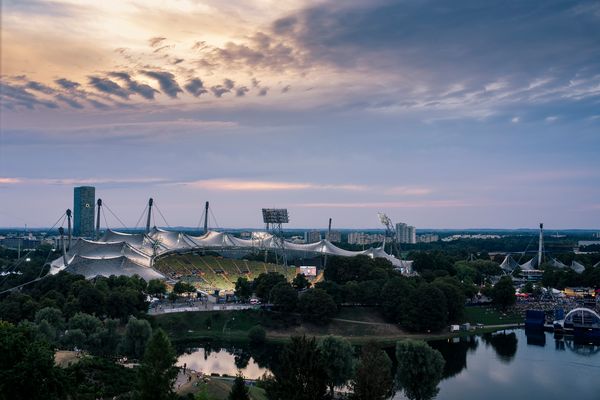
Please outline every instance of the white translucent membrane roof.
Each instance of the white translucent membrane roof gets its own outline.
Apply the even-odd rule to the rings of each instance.
[[[522,270],[527,271],[534,270],[538,268],[538,260],[536,256],[525,263],[520,265],[514,261],[510,255],[507,255],[503,261],[500,265],[502,269],[509,272],[513,271],[518,264]],[[579,274],[583,273],[585,270],[585,266],[577,261],[572,261],[571,265],[567,265],[558,260],[554,258],[550,258],[549,264],[556,268],[563,269],[567,269],[569,268]],[[596,266],[600,264],[599,262]]]
[[[508,255],[506,255],[503,261],[500,265],[500,266],[504,271],[511,272],[519,265],[512,257],[509,253]]]
[[[148,234],[139,233],[131,234],[109,230],[97,241],[78,239],[67,252],[67,261],[66,265],[62,256],[51,262],[51,275],[63,270],[82,274],[89,278],[99,275],[107,276],[107,274],[124,275],[130,276],[135,274],[145,277],[161,277],[163,276],[152,268],[153,260],[158,256],[173,253],[207,249],[222,250],[279,250],[282,246],[279,239],[266,232],[254,232],[250,239],[241,239],[227,233],[212,231],[200,236],[194,236],[181,232],[153,228]],[[349,257],[364,255],[374,258],[385,258],[395,266],[409,273],[413,262],[400,260],[388,254],[381,248],[372,248],[362,251],[349,251],[338,247],[324,239],[314,243],[298,244],[283,240],[283,248],[288,252],[298,252]]]

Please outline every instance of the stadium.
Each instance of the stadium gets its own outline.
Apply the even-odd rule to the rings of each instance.
[[[130,276],[137,275],[147,280],[154,279],[161,279],[169,281],[185,280],[202,290],[232,290],[238,277],[245,277],[252,280],[263,272],[279,272],[291,281],[297,272],[296,267],[287,265],[287,261],[313,259],[328,256],[352,257],[362,255],[374,258],[386,258],[397,268],[408,274],[413,262],[400,260],[384,251],[383,247],[372,248],[361,251],[349,251],[338,247],[326,239],[314,243],[302,244],[293,243],[267,231],[253,232],[249,239],[242,239],[228,233],[209,230],[204,235],[196,236],[181,232],[161,229],[154,227],[143,233],[124,233],[108,229],[98,240],[78,238],[67,248],[63,241],[63,255],[50,263],[50,275],[63,271],[82,275],[89,279],[99,276],[122,275]],[[281,263],[267,262],[267,255],[274,255],[285,261]]]

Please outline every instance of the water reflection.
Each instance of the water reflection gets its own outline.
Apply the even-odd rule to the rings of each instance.
[[[528,345],[532,345],[544,347],[546,343],[546,335],[543,329],[526,329],[525,332],[527,339],[527,343]]]
[[[222,343],[204,342],[193,347],[178,349],[181,354],[178,358],[177,365],[182,367],[185,363],[187,368],[206,374],[214,374],[235,376],[239,370],[243,373],[246,378],[252,379],[256,379],[260,377],[272,367],[278,354],[279,346],[274,345],[257,347],[225,345]]]
[[[508,363],[512,361],[517,351],[518,340],[515,332],[505,333],[507,332],[499,332],[497,333],[489,333],[482,335],[482,339],[486,344],[491,346],[495,351],[499,360]]]
[[[454,338],[446,340],[430,342],[430,346],[439,351],[440,351],[445,360],[445,365],[443,375],[443,379],[446,379],[456,375],[462,371],[467,365],[467,352],[473,352],[477,349],[479,342],[476,336],[471,336],[467,337]]]
[[[533,397],[556,398],[572,398],[575,393],[579,399],[597,398],[600,391],[600,345],[577,342],[540,331],[510,330],[490,334],[430,342],[431,346],[441,352],[446,362],[442,380],[438,386],[440,390],[436,399],[447,400],[470,398],[485,398],[489,400],[519,399]],[[181,366],[186,363],[189,368],[209,374],[214,373],[235,375],[240,368],[247,378],[257,378],[276,366],[281,346],[268,345],[257,348],[227,345],[220,343],[201,343],[182,352],[177,363]],[[388,354],[395,362],[395,349],[389,348]],[[393,399],[406,399],[399,392]]]

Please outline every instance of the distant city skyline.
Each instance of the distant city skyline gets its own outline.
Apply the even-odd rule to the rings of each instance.
[[[49,227],[72,203],[73,186],[96,186],[96,194],[127,226],[134,226],[151,196],[171,226],[196,226],[208,199],[219,226],[260,228],[262,207],[288,207],[291,228],[327,227],[328,218],[333,218],[333,229],[379,227],[377,212],[386,212],[394,222],[408,221],[418,228],[535,228],[542,221],[548,229],[600,229],[600,31],[600,5],[597,1],[493,2],[462,0],[451,2],[378,0],[374,1],[172,1],[145,0],[88,2],[69,0],[5,0],[1,4],[0,163],[0,226]],[[107,212],[111,229],[122,224]]]

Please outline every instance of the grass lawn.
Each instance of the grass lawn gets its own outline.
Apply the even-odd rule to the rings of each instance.
[[[295,323],[297,316],[288,316],[256,310],[193,312],[174,313],[157,315],[153,317],[155,324],[165,330],[173,342],[186,342],[206,340],[219,340],[235,342],[248,342],[248,330],[257,325],[263,326],[267,332],[267,339],[276,342],[287,342],[291,336],[300,335],[316,336],[335,335],[342,336],[356,344],[372,341],[392,343],[401,338],[413,338],[426,340],[454,336],[458,335],[444,331],[432,334],[410,334],[401,330],[397,325],[386,323],[381,317],[377,309],[366,307],[343,307],[340,312],[329,324],[322,326],[306,323]],[[474,324],[495,325],[514,324],[523,322],[522,316],[515,313],[503,313],[490,306],[486,307],[466,307],[464,321]]]
[[[342,307],[338,313],[334,318],[368,322],[384,323],[386,322],[381,316],[380,308],[374,307]]]
[[[465,308],[465,322],[469,322],[472,324],[480,323],[486,325],[497,325],[519,323],[523,323],[523,318],[519,313],[509,312],[505,313],[490,306],[473,306]]]
[[[157,325],[163,328],[174,341],[188,340],[209,339],[213,338],[239,340],[247,340],[247,333],[250,328],[261,323],[266,318],[260,311],[252,310],[242,310],[238,311],[225,311],[191,312],[175,313],[158,315],[153,317]]]

